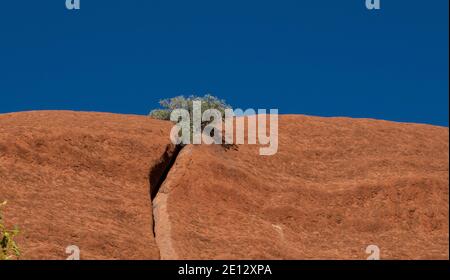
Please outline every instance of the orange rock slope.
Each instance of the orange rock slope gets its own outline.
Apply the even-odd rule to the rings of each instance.
[[[448,259],[449,255],[449,192],[448,169],[449,144],[448,129],[434,126],[359,119],[294,116],[281,116],[279,128],[280,146],[276,155],[268,157],[259,156],[258,146],[242,145],[236,150],[225,150],[219,146],[188,146],[183,149],[154,202],[156,226],[156,238],[162,258],[205,259],[367,259],[366,248],[370,245],[379,246],[381,259]]]
[[[216,145],[189,145],[183,148],[173,164],[177,152],[169,140],[170,123],[150,119],[144,116],[48,111],[0,115],[0,200],[9,200],[4,215],[9,226],[18,225],[21,230],[18,241],[23,253],[21,259],[65,259],[65,247],[73,244],[81,248],[81,259],[363,259],[367,258],[366,247],[373,244],[379,246],[381,259],[448,259],[449,187],[448,174],[449,128],[359,119],[280,116],[279,149],[276,155],[267,157],[259,156],[259,146],[241,145],[235,150]]]
[[[154,120],[140,116],[133,116],[95,113],[47,112],[43,111],[0,115],[0,199],[9,201],[4,210],[5,218],[9,225],[18,225],[21,231],[18,242],[22,250],[21,259],[64,259],[68,257],[65,250],[68,245],[77,245],[81,251],[81,259],[159,259],[159,252],[153,237],[151,203],[149,189],[149,177],[150,167],[157,164],[169,143],[166,132],[171,128],[169,123]]]

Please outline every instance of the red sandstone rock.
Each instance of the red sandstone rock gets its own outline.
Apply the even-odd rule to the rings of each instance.
[[[280,116],[279,147],[277,155],[269,157],[259,156],[259,146],[240,144],[237,150],[226,150],[220,146],[185,146],[166,178],[163,172],[175,151],[169,140],[170,123],[139,116],[109,114],[41,111],[0,115],[0,201],[9,200],[4,214],[9,226],[18,225],[21,230],[18,240],[24,259],[66,259],[65,248],[73,244],[80,247],[83,259],[366,259],[366,246],[373,244],[381,248],[381,259],[448,259],[449,191],[448,171],[449,141],[448,128],[360,119]],[[152,207],[154,211],[156,240],[152,228]],[[157,194],[152,206],[150,189]],[[159,190],[160,179],[165,179]]]
[[[18,240],[22,253],[21,259],[67,259],[65,248],[70,245],[76,245],[81,249],[81,259],[159,259],[159,253],[152,234],[152,223],[151,200],[149,194],[149,175],[150,167],[158,162],[170,141],[167,136],[171,124],[140,116],[93,113],[55,112],[43,111],[0,115],[0,201],[9,200],[4,210],[5,219],[11,227],[16,224],[21,230]]]
[[[305,117],[301,116],[281,116],[279,133],[280,145],[277,155],[269,157],[260,157],[258,146],[240,145],[238,151],[226,150],[219,146],[188,146],[181,153],[154,202],[157,238],[162,258],[207,259],[367,259],[366,246],[373,244],[379,246],[382,259],[448,259],[449,194],[448,167],[449,145],[448,128],[362,119]]]

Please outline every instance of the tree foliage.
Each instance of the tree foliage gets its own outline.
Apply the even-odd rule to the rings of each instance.
[[[178,109],[186,109],[189,113],[192,118],[193,114],[193,101],[201,101],[202,106],[201,108],[203,112],[209,109],[216,109],[224,115],[226,109],[231,107],[223,100],[208,94],[201,97],[192,95],[188,97],[180,96],[175,97],[161,100],[159,103],[162,108],[153,110],[150,112],[149,116],[157,119],[166,120],[170,120],[170,115],[173,110]]]
[[[6,201],[0,204],[0,260],[9,260],[14,258],[14,257],[18,258],[20,255],[20,251],[18,246],[15,240],[16,236],[19,234],[19,230],[16,228],[12,230],[8,230],[5,226],[1,209],[5,204],[6,206]]]

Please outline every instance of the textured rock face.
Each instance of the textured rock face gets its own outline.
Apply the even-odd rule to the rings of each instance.
[[[21,232],[18,241],[23,253],[22,259],[66,259],[65,248],[70,245],[81,247],[81,259],[366,259],[366,246],[373,244],[378,246],[383,259],[448,259],[449,191],[448,171],[449,139],[447,128],[369,120],[296,116],[280,116],[279,146],[277,155],[268,157],[260,156],[258,145],[239,145],[237,149],[226,150],[218,145],[187,146],[181,150],[173,166],[167,165],[176,152],[169,139],[170,123],[150,119],[146,117],[108,114],[43,111],[0,115],[0,200],[9,200],[4,214],[8,225],[19,225]]]
[[[149,191],[149,175],[150,167],[157,164],[169,145],[168,132],[171,124],[139,116],[132,116],[92,113],[58,112],[31,112],[23,113],[0,115],[0,200],[9,200],[4,212],[6,221],[11,225],[18,225],[21,230],[18,241],[22,250],[22,259],[67,259],[65,248],[70,245],[76,245],[81,249],[81,259],[159,259],[159,251],[153,238],[151,203]]]
[[[257,146],[241,145],[237,151],[224,149],[219,146],[189,146],[184,148],[155,199],[154,208],[157,223],[156,236],[163,258],[205,259],[364,259],[368,257],[364,249],[372,243],[380,248],[381,259],[448,259],[449,188],[448,173],[448,129],[423,125],[393,123],[384,121],[294,116],[281,116],[279,136],[280,144],[278,153],[271,157],[259,157]]]

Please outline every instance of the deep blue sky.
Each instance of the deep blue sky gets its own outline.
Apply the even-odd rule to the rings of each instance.
[[[448,0],[382,0],[382,11],[369,11],[365,9],[365,0],[270,0],[81,0],[81,11],[69,11],[65,9],[65,0],[1,0],[0,12],[0,112],[46,109],[64,109],[146,114],[156,106],[159,99],[179,95],[211,93],[225,99],[234,107],[249,108],[279,108],[281,113],[294,113],[327,116],[366,117],[399,121],[427,123],[448,126],[448,49]]]

